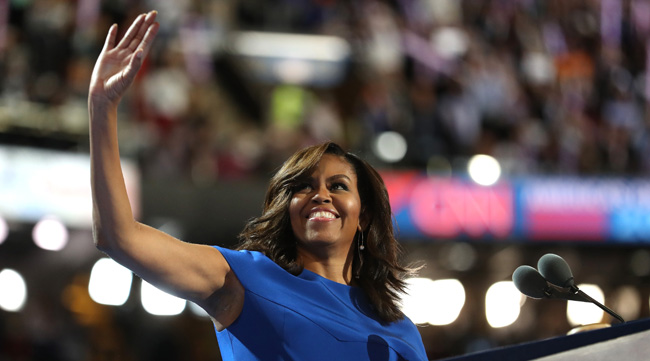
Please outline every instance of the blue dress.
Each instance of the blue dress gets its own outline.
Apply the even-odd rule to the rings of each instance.
[[[260,252],[248,251],[235,251],[215,246],[221,252],[245,289],[244,305],[241,314],[228,328],[216,333],[223,360],[249,361],[253,360],[356,360],[390,361],[405,360],[411,361],[427,360],[421,337],[415,325],[407,318],[384,326],[372,310],[366,296],[360,288],[344,285],[327,279],[307,270],[296,276],[290,274]]]

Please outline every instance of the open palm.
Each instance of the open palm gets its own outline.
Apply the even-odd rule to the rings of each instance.
[[[157,33],[159,25],[155,21],[157,13],[154,11],[138,16],[131,25],[122,39],[116,45],[117,31],[117,25],[113,25],[109,30],[104,46],[95,65],[91,79],[89,91],[89,97],[96,101],[105,101],[111,104],[116,105],[132,83]]]

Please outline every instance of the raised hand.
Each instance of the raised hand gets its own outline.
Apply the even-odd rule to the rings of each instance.
[[[132,83],[143,62],[144,58],[148,52],[157,33],[159,26],[155,21],[157,11],[152,11],[146,14],[142,14],[137,17],[129,28],[124,36],[116,46],[117,24],[112,25],[108,32],[104,46],[95,65],[91,79],[89,90],[89,101],[100,102],[110,105],[117,106],[121,98]]]

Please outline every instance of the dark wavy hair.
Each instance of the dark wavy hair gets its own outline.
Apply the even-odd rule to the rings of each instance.
[[[262,215],[249,221],[239,236],[241,242],[237,248],[261,252],[293,275],[302,273],[303,267],[297,258],[297,243],[291,225],[289,213],[289,205],[298,182],[313,171],[324,154],[332,154],[341,157],[351,164],[357,176],[357,185],[361,202],[361,217],[366,223],[363,233],[365,244],[362,263],[358,251],[353,251],[354,257],[352,266],[353,274],[358,275],[357,284],[366,294],[378,315],[386,324],[404,318],[398,304],[400,294],[406,287],[403,277],[413,271],[399,264],[401,249],[394,235],[391,210],[387,190],[381,177],[371,165],[354,154],[345,151],[338,145],[332,142],[327,142],[305,148],[292,155],[272,177],[265,197]],[[356,238],[360,236],[358,230]],[[354,241],[352,247],[357,246]]]

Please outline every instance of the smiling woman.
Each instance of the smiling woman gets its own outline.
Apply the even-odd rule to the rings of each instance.
[[[243,241],[239,248],[260,251],[292,274],[299,274],[303,268],[316,267],[314,258],[323,258],[317,252],[336,252],[337,257],[329,259],[329,263],[342,260],[338,277],[363,289],[368,294],[381,318],[387,323],[403,317],[397,304],[398,292],[404,290],[402,278],[409,270],[399,266],[399,246],[394,236],[391,210],[387,192],[381,176],[365,161],[334,143],[329,142],[301,150],[288,159],[272,179],[267,192],[262,216],[250,222],[240,236]],[[330,212],[336,215],[336,220],[324,225],[308,218],[313,208]],[[338,235],[326,243],[326,239],[317,239],[324,236],[326,231],[330,234],[335,231]],[[363,240],[365,244],[363,254],[351,244],[356,240],[359,244]],[[325,244],[324,249],[317,251],[312,243]],[[360,275],[353,279],[352,273]]]
[[[302,185],[298,186],[291,200],[289,210],[292,229],[297,242],[298,256],[305,268],[315,271],[314,267],[320,267],[320,274],[328,274],[327,278],[343,283],[350,283],[352,277],[346,272],[342,275],[338,269],[351,270],[350,263],[339,265],[332,265],[334,269],[323,268],[320,260],[327,259],[344,261],[353,260],[348,255],[352,250],[351,245],[356,233],[364,231],[360,219],[361,202],[357,189],[357,180],[352,166],[343,159],[326,153],[322,158],[308,179]]]
[[[151,284],[200,305],[213,319],[223,360],[426,360],[426,355],[418,329],[400,310],[398,305],[399,293],[406,287],[402,278],[408,270],[398,264],[398,245],[393,235],[391,212],[386,189],[380,176],[369,164],[333,143],[326,143],[301,150],[287,160],[271,180],[266,196],[262,215],[248,223],[241,235],[240,251],[183,242],[165,233],[137,222],[133,217],[121,170],[117,133],[117,109],[121,98],[132,83],[157,32],[156,12],[139,15],[121,40],[117,42],[117,26],[112,26],[94,69],[89,91],[91,162],[91,178],[93,201],[93,237],[98,248]]]
[[[304,339],[297,334],[310,333],[320,344],[316,346],[313,339],[300,341],[297,347],[304,350],[346,350],[337,358],[328,353],[327,359],[376,359],[377,355],[387,355],[380,360],[398,359],[419,360],[426,359],[419,333],[410,320],[404,316],[398,305],[399,292],[404,289],[403,276],[410,271],[398,264],[399,246],[393,235],[391,212],[387,192],[381,177],[368,163],[331,142],[302,149],[288,159],[272,179],[267,192],[262,215],[249,223],[241,234],[240,253],[219,248],[246,290],[245,303],[241,314],[256,315],[248,327],[236,322],[218,335],[221,345],[234,337],[243,342],[256,333],[240,330],[249,327],[259,327],[259,320],[268,320],[269,325],[295,323],[299,331],[272,328],[269,332],[280,339]],[[258,347],[268,350],[277,349],[273,342]],[[332,337],[344,342],[330,343]]]

